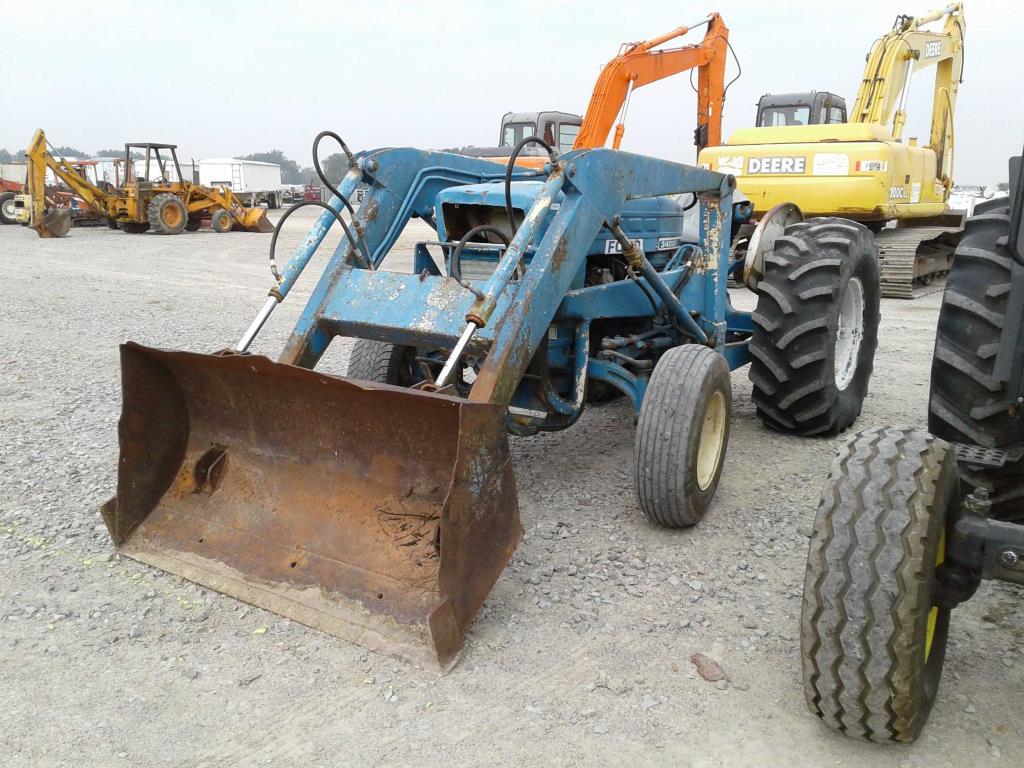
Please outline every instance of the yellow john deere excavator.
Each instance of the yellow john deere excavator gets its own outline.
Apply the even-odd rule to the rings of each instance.
[[[71,227],[71,208],[48,207],[45,191],[45,176],[47,167],[78,197],[113,226],[128,232],[139,233],[150,230],[159,234],[177,234],[198,229],[203,218],[210,216],[210,227],[217,232],[227,232],[234,228],[258,232],[272,232],[273,228],[262,209],[244,207],[229,189],[206,187],[183,180],[174,145],[149,143],[125,145],[126,179],[120,188],[95,186],[76,171],[68,161],[52,150],[40,128],[35,133],[26,153],[28,164],[27,193],[25,202],[30,209],[29,225],[42,237],[63,237]],[[144,151],[144,169],[142,177],[133,172],[132,150]]]
[[[824,100],[796,94],[759,109],[757,127],[735,131],[723,146],[702,150],[699,162],[712,169],[736,175],[739,189],[755,204],[755,210],[772,213],[777,206],[796,205],[805,216],[841,216],[863,222],[876,232],[884,296],[913,298],[914,288],[948,272],[964,217],[949,211],[947,203],[953,183],[953,119],[963,63],[965,24],[961,3],[955,3],[921,17],[898,16],[892,30],[878,39],[871,48],[855,104],[846,123],[844,102],[831,94]],[[928,67],[936,68],[929,143],[919,146],[917,138],[904,139],[907,94],[913,74]],[[926,30],[922,27],[942,20],[942,30]]]

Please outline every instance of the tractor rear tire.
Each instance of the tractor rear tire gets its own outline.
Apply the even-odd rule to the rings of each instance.
[[[675,528],[695,525],[702,519],[717,489],[728,446],[732,402],[730,372],[723,356],[707,347],[695,345],[684,345],[667,350],[657,362],[640,409],[634,446],[634,480],[637,499],[645,517],[658,524]]]
[[[804,690],[808,708],[829,726],[852,737],[877,742],[912,742],[919,735],[935,699],[945,656],[950,610],[934,604],[937,565],[944,559],[946,534],[960,503],[955,454],[951,445],[919,429],[884,428],[862,431],[844,445],[832,465],[821,496],[809,549],[801,618],[801,653]]]
[[[872,234],[864,225],[842,218],[818,217],[788,227],[765,256],[766,275],[757,284],[758,302],[752,317],[754,329],[749,348],[752,358],[749,374],[758,416],[770,429],[802,435],[833,435],[851,426],[860,414],[870,378],[877,341],[881,292],[877,251]]]
[[[234,225],[234,219],[228,211],[222,209],[214,212],[211,217],[210,224],[213,231],[219,233],[225,233],[230,232]]]
[[[202,220],[198,218],[190,218],[187,222],[184,228],[186,232],[194,232],[199,230],[202,224]]]
[[[16,215],[15,196],[14,192],[5,192],[0,195],[0,224],[7,225],[17,223]]]
[[[184,231],[188,219],[186,206],[178,196],[170,193],[161,193],[154,196],[147,205],[146,212],[151,231],[161,235],[176,235]]]
[[[928,426],[932,433],[950,442],[970,444],[989,449],[1010,450],[1024,445],[1017,420],[1008,413],[1006,385],[996,377],[994,370],[1010,294],[1011,276],[1011,256],[1005,243],[1009,230],[1009,211],[1004,199],[1003,206],[969,218],[957,248],[939,315],[935,348],[932,364]],[[1002,486],[1020,482],[1011,472],[968,465],[961,468],[967,485],[987,487],[997,497]]]
[[[411,386],[414,382],[414,371],[413,348],[390,343],[364,339],[356,339],[351,350],[346,372],[346,376],[376,383],[381,383],[399,386]]]

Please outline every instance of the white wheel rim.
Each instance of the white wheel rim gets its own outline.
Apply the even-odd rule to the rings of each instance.
[[[9,218],[13,219],[16,214],[16,205],[14,199],[8,199],[2,203],[4,215]]]
[[[842,392],[856,376],[859,351],[864,332],[864,301],[863,286],[859,278],[852,278],[843,291],[841,298],[837,332],[835,344],[834,365],[836,386]]]
[[[721,459],[724,442],[726,415],[726,408],[725,397],[721,391],[715,391],[710,399],[706,408],[699,438],[697,460],[697,483],[699,490],[704,491],[708,489],[712,483],[717,472]]]

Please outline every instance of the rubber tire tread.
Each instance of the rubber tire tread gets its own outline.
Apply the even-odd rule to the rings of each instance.
[[[911,742],[918,737],[934,702],[945,654],[950,610],[940,609],[931,651],[926,664],[924,650],[934,577],[936,553],[943,529],[959,497],[954,449],[921,429],[870,428],[856,435],[839,450],[823,489],[809,548],[801,618],[801,653],[804,691],[808,708],[829,726],[854,738],[877,742]]]
[[[229,212],[223,209],[213,211],[210,221],[211,223],[211,230],[217,233],[226,233],[232,231],[235,221]],[[229,226],[225,229],[219,228],[218,222],[225,220],[225,219],[230,222]]]
[[[654,523],[675,528],[696,525],[704,515],[717,489],[727,453],[732,406],[731,383],[728,366],[722,355],[705,346],[685,345],[669,349],[659,359],[649,382],[639,415],[634,446],[634,484],[638,502],[645,516]],[[725,397],[725,422],[722,450],[717,470],[707,489],[702,491],[697,484],[695,441],[699,441],[700,432],[708,400],[716,389],[721,389]]]
[[[786,228],[765,257],[766,273],[757,286],[758,301],[753,316],[754,329],[749,346],[752,358],[749,374],[753,387],[752,397],[759,417],[770,429],[802,435],[833,435],[851,426],[859,415],[866,395],[877,343],[881,291],[877,251],[871,231],[857,222],[835,217],[815,217]],[[842,287],[855,275],[862,281],[864,305],[864,332],[859,350],[857,368],[852,381],[841,392],[835,383],[834,358]]]
[[[13,216],[8,216],[3,213],[3,203],[9,200],[13,200],[15,196],[15,192],[5,192],[0,194],[0,224],[6,225],[15,224],[18,220]]]
[[[154,233],[162,235],[173,235],[180,234],[184,229],[187,222],[187,211],[183,202],[176,195],[169,193],[161,193],[154,196],[147,205],[146,211],[150,229]],[[166,204],[172,204],[180,208],[182,225],[176,228],[169,227],[162,221],[161,212]]]
[[[1009,235],[1008,208],[969,218],[958,247],[940,308],[931,374],[928,427],[933,434],[951,442],[975,444],[985,448],[1009,449],[1021,445],[1016,421],[1007,414],[1005,385],[994,377],[996,357],[1010,294],[1011,256],[1003,239]]]
[[[365,339],[356,339],[351,349],[346,371],[346,376],[372,382],[397,385],[399,381],[400,371],[406,348],[391,343]]]

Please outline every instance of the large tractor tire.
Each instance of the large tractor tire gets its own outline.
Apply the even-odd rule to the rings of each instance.
[[[1011,450],[1023,446],[1017,420],[1008,413],[1005,385],[993,374],[1010,293],[1011,256],[1006,246],[1009,229],[1009,212],[1004,200],[1003,205],[969,219],[957,248],[939,315],[931,375],[928,430],[949,442],[970,444],[989,449]],[[967,485],[986,487],[996,495],[1004,484],[1020,481],[1005,469],[995,469],[966,464],[961,470]],[[997,503],[994,512],[1001,512]]]
[[[346,376],[376,383],[382,383],[400,386],[410,386],[416,381],[415,372],[414,348],[374,340],[356,339],[351,350],[346,372]]]
[[[147,205],[146,212],[150,228],[154,233],[164,235],[176,235],[184,231],[188,218],[186,207],[181,199],[172,193],[161,193],[154,196]]]
[[[934,602],[939,590],[935,571],[945,556],[946,531],[950,529],[959,500],[955,452],[949,444],[922,431],[888,428],[863,431],[841,448],[823,489],[809,550],[801,619],[801,649],[805,697],[810,710],[831,727],[853,737],[876,742],[909,742],[917,739],[934,702],[944,662],[950,611]]]
[[[634,448],[634,476],[636,495],[643,514],[654,523],[670,527],[693,526],[702,519],[717,489],[728,446],[732,400],[729,370],[723,356],[705,346],[685,345],[670,349],[659,358],[650,380],[639,415]]]
[[[0,195],[0,224],[7,225],[17,223],[16,215],[15,196],[13,192],[5,192]]]
[[[758,415],[769,428],[801,435],[832,435],[851,426],[860,413],[866,395],[876,349],[881,291],[877,252],[871,232],[861,224],[846,219],[818,217],[788,227],[765,256],[765,275],[757,284],[758,302],[752,317],[754,329],[749,348],[752,358],[749,374]]]

